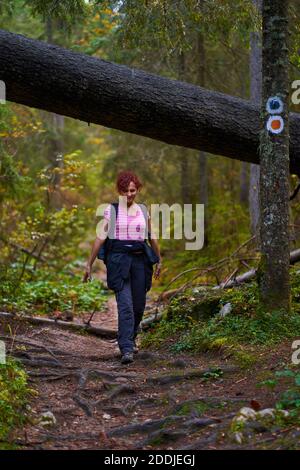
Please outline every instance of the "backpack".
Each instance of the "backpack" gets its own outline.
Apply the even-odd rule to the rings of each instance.
[[[107,238],[105,240],[98,253],[97,258],[103,260],[106,265],[106,260],[107,254],[111,247],[112,243],[112,238],[114,234],[114,230],[116,221],[117,220],[119,203],[114,203],[110,204],[113,206],[115,210],[115,213],[114,211],[115,216],[116,217],[112,216],[113,212],[111,212],[112,220],[111,218],[111,223]],[[144,203],[140,203],[139,206],[142,209],[144,217],[146,222],[146,227],[147,225],[147,208]],[[151,239],[151,235],[148,229],[148,237],[149,241]],[[150,248],[151,252],[153,251],[151,247],[146,243],[148,248]],[[112,235],[111,239],[110,235]]]

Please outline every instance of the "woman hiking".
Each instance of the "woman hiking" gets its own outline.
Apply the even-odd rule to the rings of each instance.
[[[119,194],[119,203],[109,204],[104,211],[104,218],[99,224],[99,229],[88,260],[86,266],[83,282],[91,278],[92,265],[101,247],[105,249],[104,263],[107,269],[107,287],[114,290],[118,309],[118,343],[121,354],[121,364],[127,364],[133,362],[134,358],[133,353],[138,352],[135,339],[138,333],[139,325],[142,319],[146,302],[146,292],[152,287],[153,265],[156,264],[154,275],[156,280],[160,275],[162,263],[159,246],[156,238],[151,231],[151,219],[146,206],[135,202],[136,197],[141,188],[142,184],[136,174],[130,171],[122,171],[117,178],[116,186]],[[151,247],[145,242],[148,237]]]

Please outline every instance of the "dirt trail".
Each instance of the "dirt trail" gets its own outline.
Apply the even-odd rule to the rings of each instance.
[[[173,355],[165,351],[140,351],[135,357],[134,363],[125,366],[120,364],[120,355],[115,341],[61,330],[55,327],[37,327],[27,326],[18,330],[17,338],[35,344],[20,348],[21,342],[14,343],[14,354],[18,354],[24,363],[30,378],[30,386],[38,391],[38,396],[31,399],[30,422],[16,434],[15,442],[25,449],[193,449],[240,448],[227,439],[227,427],[237,410],[246,405],[254,398],[260,402],[263,407],[272,406],[274,398],[271,393],[258,391],[253,371],[247,372],[238,368],[219,355],[203,354],[196,357],[183,354]],[[117,330],[117,312],[115,300],[110,296],[107,311],[96,313],[93,324]],[[45,411],[51,411],[56,419],[56,423],[48,427],[36,424],[36,419]],[[261,365],[261,371],[268,370],[270,364]]]

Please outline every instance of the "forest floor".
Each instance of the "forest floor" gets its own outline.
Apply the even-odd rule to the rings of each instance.
[[[54,327],[24,325],[18,327],[14,349],[22,353],[20,346],[22,340],[27,341],[25,368],[28,374],[30,387],[38,392],[30,399],[27,424],[15,432],[14,442],[23,449],[107,449],[116,450],[139,449],[265,449],[290,448],[290,440],[299,441],[300,429],[293,426],[281,426],[276,429],[257,429],[252,437],[240,443],[230,437],[229,428],[233,418],[243,406],[249,407],[253,403],[262,408],[274,407],[276,396],[274,391],[257,386],[271,370],[275,370],[290,360],[291,342],[284,343],[268,354],[262,353],[259,362],[250,370],[241,368],[217,352],[211,352],[194,355],[181,353],[171,354],[166,346],[158,350],[140,350],[135,356],[135,362],[122,366],[116,341],[64,330]],[[117,330],[117,310],[114,296],[109,296],[107,311],[96,312],[92,325]],[[45,412],[51,412],[55,418],[55,422],[46,426],[39,424],[38,418]],[[148,306],[152,301],[150,296]]]

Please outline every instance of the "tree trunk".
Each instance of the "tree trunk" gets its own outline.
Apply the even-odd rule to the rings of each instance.
[[[253,32],[250,36],[250,45],[251,49],[250,58],[250,91],[251,101],[255,104],[261,106],[262,80],[262,61],[261,38],[261,34],[258,32]],[[249,200],[250,222],[251,235],[256,235],[256,245],[259,250],[260,248],[259,223],[260,218],[259,201],[259,191],[260,169],[259,165],[255,164],[250,164],[250,183]],[[262,10],[262,0],[253,0],[253,4],[261,14]]]
[[[262,126],[260,146],[260,160],[261,164],[260,179],[260,202],[261,224],[260,228],[261,246],[261,258],[258,279],[260,287],[260,303],[265,311],[280,310],[288,312],[290,308],[289,264],[289,233],[288,229],[289,217],[289,61],[288,0],[263,0],[263,83],[262,106]],[[274,125],[267,127],[273,115]],[[278,97],[279,101],[274,99],[270,102],[272,97]],[[268,111],[266,103],[271,103]],[[280,107],[280,100],[282,104],[282,110]]]
[[[248,202],[249,188],[249,164],[246,162],[241,162],[240,173],[240,191],[239,198],[240,204],[245,206]],[[241,97],[246,99],[248,94],[247,91],[245,78],[244,74],[241,69],[239,76],[240,76],[241,92]]]
[[[215,154],[253,163],[259,163],[258,147],[259,143],[260,113],[259,108],[248,101],[217,92],[213,92],[194,85],[147,73],[141,70],[107,62],[103,60],[2,30],[0,30],[0,79],[6,83],[8,100],[22,104],[93,123],[148,137],[171,144],[205,151]],[[300,115],[291,113],[290,144],[291,172],[300,175]]]
[[[247,162],[241,162],[240,181],[240,203],[244,205],[246,205],[248,201],[249,187],[248,180],[249,182],[248,167],[249,166]]]
[[[180,161],[181,190],[181,196],[182,204],[187,204],[191,203],[190,199],[189,172],[189,163],[188,159],[189,155],[188,152],[189,152],[187,148],[182,148],[179,153]],[[178,57],[178,76],[179,80],[184,81],[186,78],[186,74],[185,53],[181,50]]]
[[[51,163],[53,168],[61,168],[63,165],[63,158],[64,144],[63,140],[64,124],[64,116],[54,113],[53,113],[48,117],[50,130],[49,145],[49,151],[48,158]],[[61,176],[58,172],[54,172],[51,183],[53,191],[49,195],[49,204],[56,209],[61,209],[63,201],[60,190]],[[47,42],[50,44],[54,44],[53,35],[53,21],[49,16],[46,20],[46,32]]]
[[[204,151],[200,150],[199,155],[198,161],[199,173],[199,203],[204,205],[204,246],[208,246],[208,180],[209,176],[208,173],[207,156]],[[201,87],[205,87],[206,69],[206,59],[204,39],[203,35],[200,31],[197,36],[197,43],[199,64],[198,71],[198,83]]]

